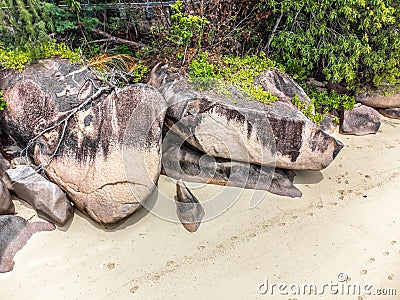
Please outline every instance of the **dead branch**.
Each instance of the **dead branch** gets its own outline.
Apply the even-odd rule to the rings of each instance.
[[[93,32],[107,38],[107,41],[122,44],[127,44],[125,45],[141,48],[147,47],[147,45],[142,43],[128,40],[113,36],[110,34],[106,32],[96,28],[93,28],[92,31]]]
[[[269,51],[270,45],[277,29],[280,23],[283,16],[282,12],[277,19],[273,29],[269,37],[268,38],[267,42],[263,50],[268,53]]]
[[[65,136],[67,126],[69,121],[78,111],[82,109],[92,101],[97,98],[104,92],[109,92],[115,89],[108,86],[106,87],[102,87],[98,89],[95,93],[83,102],[76,107],[69,111],[65,113],[67,115],[63,119],[57,122],[53,125],[45,129],[39,133],[28,142],[26,147],[21,151],[21,157],[25,152],[25,156],[29,156],[28,155],[29,148],[33,146],[38,139],[45,134],[57,128],[61,125],[64,124],[62,132],[55,150],[50,157],[50,158],[46,165],[49,165],[50,163],[57,154],[58,151]],[[42,170],[44,167],[43,163],[37,166],[37,171]]]

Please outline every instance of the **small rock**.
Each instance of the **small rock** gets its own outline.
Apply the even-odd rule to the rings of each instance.
[[[10,168],[10,164],[0,153],[0,178],[2,177],[6,170],[8,170]]]
[[[190,232],[196,232],[200,225],[203,218],[205,214],[204,210],[202,206],[198,200],[190,191],[186,186],[180,178],[176,185],[177,189],[177,193],[176,202],[177,209],[176,209],[178,217],[184,227]]]
[[[319,127],[325,132],[329,134],[330,134],[334,133],[336,129],[339,125],[339,123],[334,121],[335,116],[331,115],[326,115],[321,122]]]
[[[384,116],[390,118],[396,119],[400,119],[400,108],[387,108],[385,109],[378,109],[379,114],[380,113]]]
[[[72,206],[61,189],[53,183],[47,180],[36,172],[34,169],[26,165],[21,165],[14,169],[10,169],[6,171],[7,176],[4,176],[7,180],[6,184],[11,192],[15,193],[19,198],[29,203],[36,211],[39,217],[57,225],[62,226],[73,216],[73,210]]]
[[[381,118],[379,113],[374,109],[370,107],[360,104],[356,104],[352,110],[344,110],[342,114],[340,130],[340,133],[345,134],[354,135],[361,136],[359,135],[375,134],[379,130],[381,123]]]
[[[15,213],[15,208],[13,202],[12,202],[10,194],[7,188],[1,178],[0,176],[0,215],[13,214]]]
[[[26,243],[33,234],[37,232],[44,231],[51,231],[55,229],[55,226],[52,224],[44,222],[35,222],[29,223],[24,219],[18,216],[6,215],[8,216],[0,216],[0,273],[8,272],[12,270],[14,265],[13,259],[15,255]]]
[[[292,99],[297,95],[302,103],[306,104],[310,104],[311,101],[301,86],[288,75],[279,71],[277,68],[272,70],[266,70],[256,77],[255,82],[256,84],[261,85],[263,89],[270,92],[274,96],[278,97],[279,101],[285,102],[292,105]]]

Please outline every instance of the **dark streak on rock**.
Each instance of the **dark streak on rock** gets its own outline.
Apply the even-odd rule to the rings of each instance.
[[[276,147],[276,152],[286,155],[290,156],[292,162],[295,162],[300,153],[300,149],[302,144],[302,135],[304,124],[303,122],[299,122],[294,119],[276,119],[271,117],[269,120],[271,126],[275,137]]]

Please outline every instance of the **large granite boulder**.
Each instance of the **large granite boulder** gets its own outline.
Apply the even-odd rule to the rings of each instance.
[[[340,133],[344,134],[361,136],[359,135],[375,134],[379,130],[381,123],[381,117],[379,113],[374,109],[370,107],[357,103],[352,110],[343,110],[341,118]]]
[[[64,225],[73,217],[73,209],[71,203],[66,197],[63,191],[55,184],[49,181],[35,171],[34,169],[27,165],[20,165],[14,169],[10,169],[6,171],[7,176],[5,177],[9,190],[15,194],[19,198],[30,204],[36,211],[39,217],[45,220],[60,226]]]
[[[43,60],[36,64],[27,67],[23,73],[8,71],[3,72],[0,82],[8,108],[3,112],[0,122],[6,132],[14,138],[23,147],[27,146],[36,163],[42,165],[48,177],[65,191],[78,208],[96,221],[103,224],[112,224],[124,219],[137,210],[154,188],[160,172],[160,154],[161,132],[166,106],[165,100],[155,88],[142,84],[133,85],[120,89],[102,85],[89,71],[78,64],[71,64],[64,60]],[[48,127],[53,129],[43,133]]]
[[[178,81],[163,85],[160,90],[167,101],[169,107],[167,112],[166,125],[197,149],[211,156],[225,158],[236,161],[242,161],[260,165],[272,165],[282,169],[315,170],[321,170],[330,164],[342,148],[343,144],[319,128],[294,107],[288,104],[278,101],[269,105],[258,102],[226,97],[217,91],[197,91],[185,81]]]
[[[215,158],[200,152],[183,144],[175,143],[169,143],[163,142],[162,170],[162,174],[178,180],[181,179],[189,182],[215,184],[225,186],[230,186],[242,188],[268,191],[274,194],[291,197],[301,197],[302,193],[293,185],[293,181],[295,174],[293,171],[258,165],[237,161],[232,161],[222,158]]]
[[[13,259],[15,255],[27,242],[31,236],[35,233],[42,231],[51,231],[55,229],[55,226],[52,224],[44,222],[29,222],[22,218],[18,216],[13,216],[10,215],[6,216],[0,216],[0,273],[8,272],[12,270],[14,266],[14,262]]]

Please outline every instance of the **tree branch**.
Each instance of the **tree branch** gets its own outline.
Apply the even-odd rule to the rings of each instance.
[[[96,28],[93,28],[92,31],[93,32],[99,35],[106,37],[108,41],[121,44],[127,44],[125,45],[141,48],[147,47],[147,45],[142,43],[128,40],[116,37],[106,32]]]
[[[268,53],[269,52],[269,48],[272,41],[274,35],[278,27],[283,16],[283,14],[281,13],[276,21],[276,22],[272,31],[265,46],[263,50]]]

